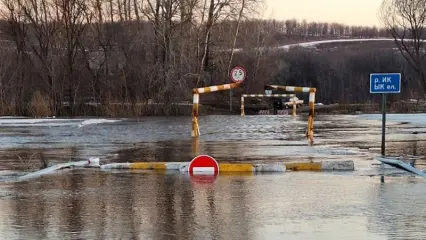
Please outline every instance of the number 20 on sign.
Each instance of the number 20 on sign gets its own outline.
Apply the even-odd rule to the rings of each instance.
[[[244,81],[246,77],[246,70],[242,67],[240,66],[236,66],[238,67],[235,67],[231,70],[230,75],[231,80],[236,83],[240,83]]]

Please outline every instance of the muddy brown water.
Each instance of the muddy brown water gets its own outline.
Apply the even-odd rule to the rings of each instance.
[[[426,192],[426,181],[422,178],[409,175],[389,167],[381,166],[371,158],[380,153],[380,115],[348,116],[319,115],[315,122],[315,146],[308,146],[304,134],[307,116],[299,116],[295,119],[290,116],[206,116],[200,118],[201,137],[195,142],[190,136],[190,117],[169,118],[113,119],[51,119],[47,120],[15,119],[0,119],[0,160],[1,176],[37,169],[40,158],[47,159],[51,164],[99,156],[102,162],[167,161],[190,161],[195,154],[209,154],[223,162],[266,162],[338,160],[354,160],[356,168],[355,172],[329,173],[290,172],[282,174],[226,175],[217,177],[213,183],[201,183],[181,173],[160,173],[145,171],[102,171],[97,169],[67,170],[24,182],[0,182],[0,239],[284,239],[422,239],[426,237],[424,222],[426,215],[424,196]],[[426,115],[389,115],[387,152],[396,155],[406,154],[425,155],[426,143]],[[424,160],[417,160],[416,167],[426,168]],[[379,181],[382,174],[386,175],[384,184]]]

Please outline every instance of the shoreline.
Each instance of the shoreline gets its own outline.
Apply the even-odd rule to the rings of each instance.
[[[158,116],[159,117],[182,116],[192,117],[192,103],[180,103],[164,106],[164,103],[156,103],[154,104],[122,105],[117,105],[113,108],[109,108],[106,112],[102,106],[89,106],[79,107],[77,113],[73,115],[67,114],[48,116],[41,116],[37,117],[26,115],[2,114],[0,118],[42,118],[88,118],[92,117],[115,118],[132,118]],[[315,114],[328,115],[348,115],[371,114],[381,114],[381,104],[377,103],[362,103],[358,104],[337,104],[315,105]],[[222,103],[205,103],[199,105],[199,116],[214,115],[240,115],[240,103],[235,101],[231,113],[229,109],[229,103],[226,102]],[[387,114],[417,114],[426,113],[426,103],[411,103],[397,102],[387,105],[386,110]],[[270,105],[262,103],[256,104],[245,104],[244,109],[246,115],[259,115],[259,111],[269,110],[272,116],[273,109]],[[309,107],[305,105],[297,109],[297,115],[301,114],[303,115],[309,113]],[[283,111],[288,110],[288,114],[291,114],[292,108],[282,108]]]

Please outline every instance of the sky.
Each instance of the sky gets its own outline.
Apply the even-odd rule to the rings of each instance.
[[[376,26],[381,26],[380,22],[377,16],[382,0],[264,0],[266,4],[265,10],[263,14],[264,18],[272,18],[282,20],[294,18],[300,20],[306,19],[307,21],[336,22],[351,25]]]

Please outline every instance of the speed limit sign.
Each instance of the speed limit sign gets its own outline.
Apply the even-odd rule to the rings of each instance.
[[[236,83],[240,83],[244,81],[246,77],[246,70],[242,67],[240,66],[236,66],[238,67],[235,67],[231,70],[230,75],[231,80]]]

